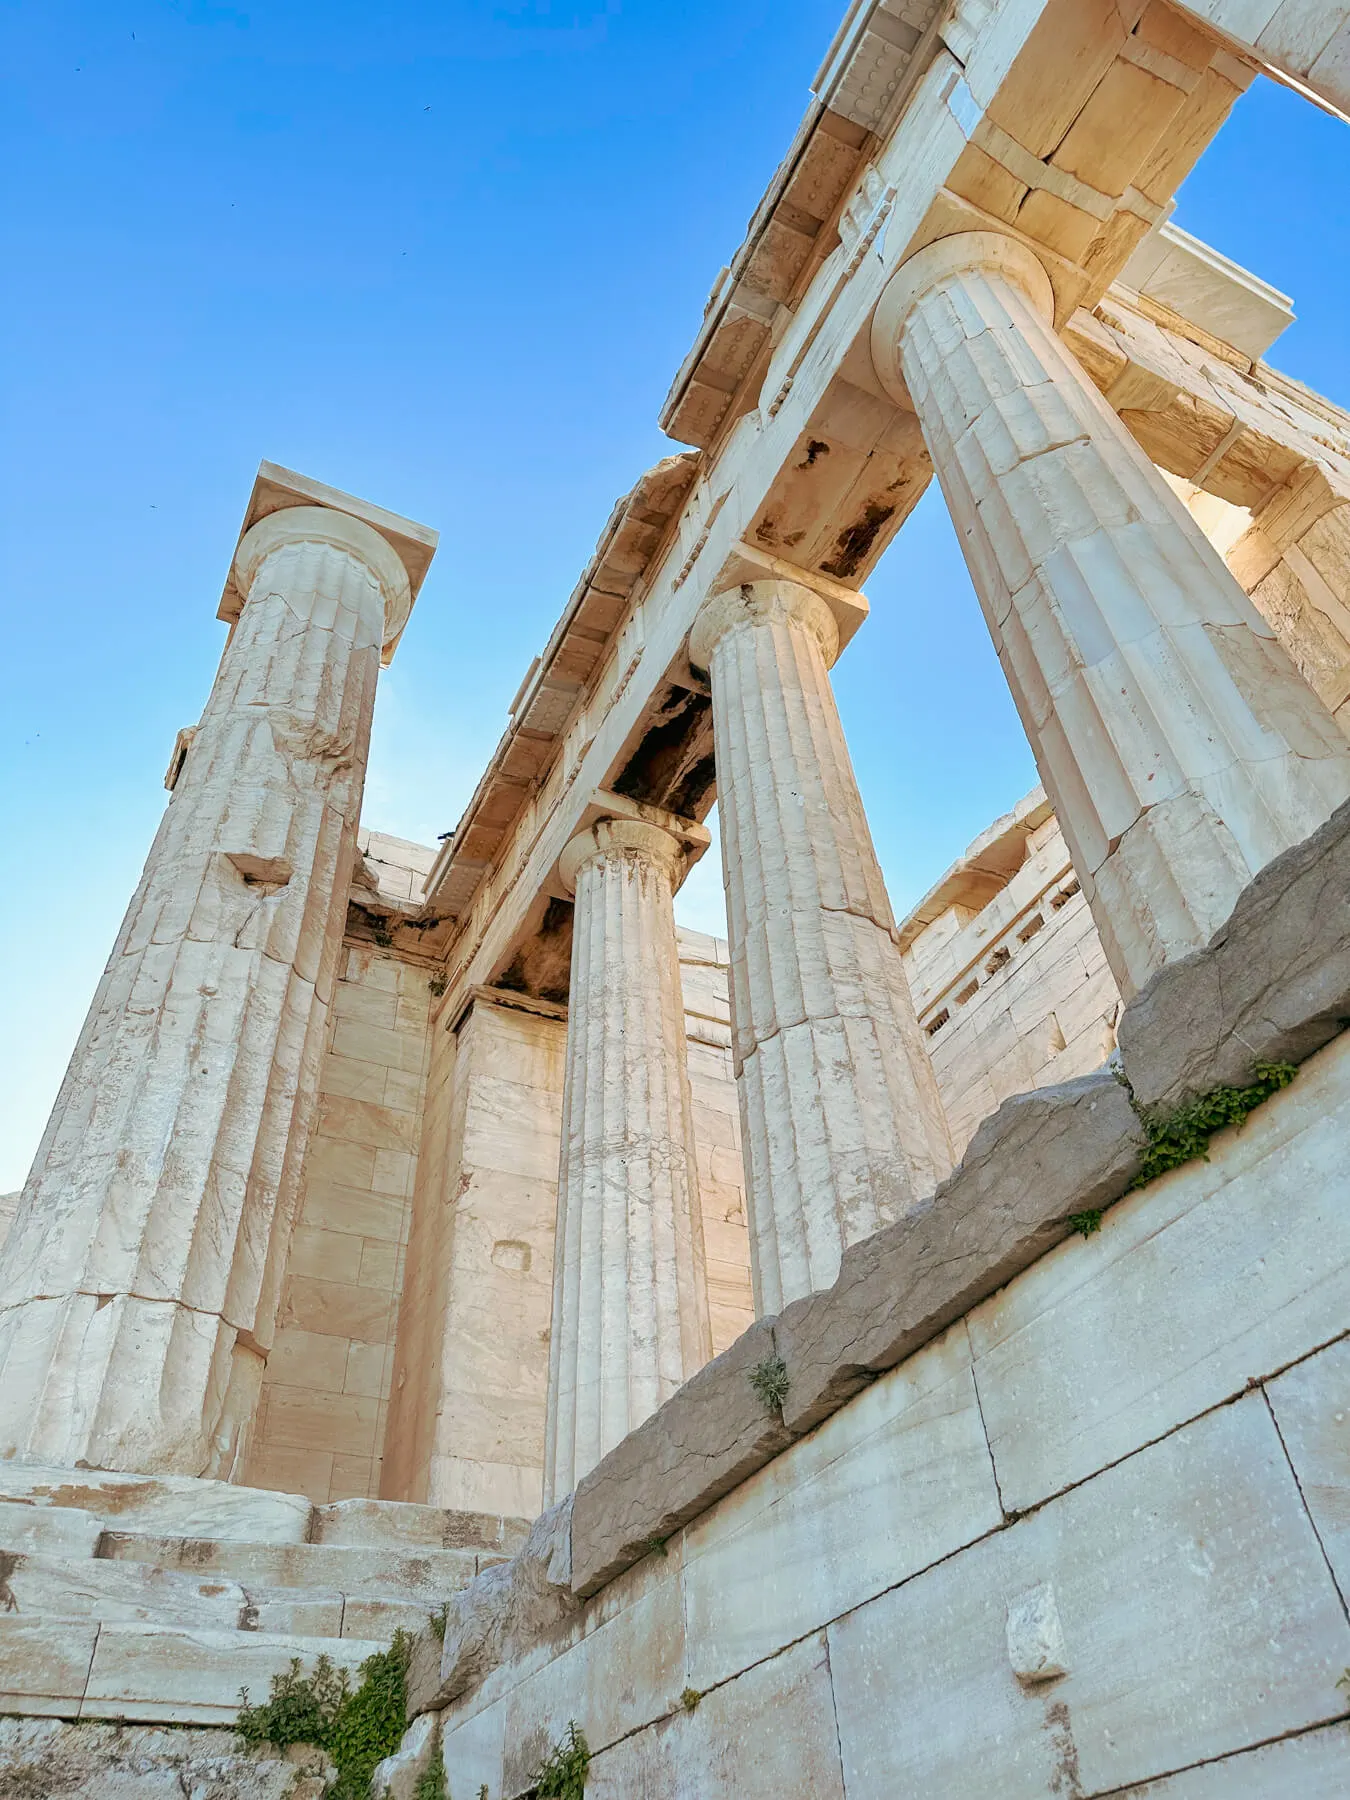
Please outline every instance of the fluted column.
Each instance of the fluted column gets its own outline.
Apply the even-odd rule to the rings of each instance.
[[[998,234],[975,233],[937,241],[902,266],[883,294],[873,325],[872,354],[884,386],[918,413],[991,633],[1119,986],[1130,995],[1164,962],[1204,943],[1229,914],[1242,888],[1269,860],[1313,831],[1350,792],[1350,747],[1206,538],[1053,331],[1049,278],[1029,248]]]
[[[914,1208],[950,1168],[950,1148],[945,1119],[906,983],[894,922],[827,674],[838,649],[838,630],[824,599],[801,584],[770,579],[711,597],[698,615],[690,641],[690,660],[710,673],[730,950],[733,1046],[742,1116],[756,1310],[762,1315],[835,1280],[843,1248]]]
[[[560,875],[575,895],[546,1434],[545,1503],[563,1497],[606,1453],[711,1357],[711,1348],[673,894],[683,858],[675,837],[649,823],[605,819],[571,841],[560,862]]]
[[[271,1338],[303,1154],[314,1111],[327,1005],[342,937],[381,645],[399,631],[410,605],[407,572],[389,544],[366,524],[334,510],[303,506],[268,515],[241,539],[234,574],[245,603],[67,1072],[0,1262],[0,1455],[119,1469],[229,1474],[237,1463]]]

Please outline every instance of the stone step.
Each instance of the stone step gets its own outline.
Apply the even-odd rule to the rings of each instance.
[[[305,1497],[242,1487],[226,1482],[171,1475],[149,1476],[102,1471],[72,1470],[4,1462],[0,1467],[0,1501],[24,1501],[32,1506],[80,1510],[115,1528],[176,1536],[280,1544],[304,1543],[310,1540],[312,1505]]]
[[[22,1714],[74,1719],[121,1719],[147,1723],[229,1725],[237,1716],[241,1687],[255,1703],[267,1700],[273,1675],[284,1673],[296,1657],[307,1674],[322,1654],[355,1676],[365,1658],[388,1647],[383,1642],[241,1630],[174,1628],[160,1625],[75,1619],[22,1618],[0,1613],[0,1714]]]
[[[328,1544],[285,1545],[157,1536],[132,1532],[106,1531],[100,1540],[99,1557],[138,1562],[235,1580],[251,1592],[254,1587],[343,1594],[349,1602],[354,1598],[402,1601],[431,1612],[469,1582],[480,1569],[503,1559],[498,1555],[470,1550],[403,1550]]]
[[[298,1747],[285,1757],[242,1750],[232,1730],[220,1728],[174,1728],[67,1722],[53,1718],[0,1718],[0,1795],[17,1800],[184,1800],[299,1800],[320,1800],[325,1788],[324,1759]]]
[[[476,1549],[511,1556],[523,1545],[531,1524],[528,1520],[386,1500],[354,1499],[315,1506],[310,1540],[316,1544],[417,1549]]]
[[[77,1509],[0,1500],[0,1548],[12,1551],[72,1557],[92,1557],[96,1552],[104,1526],[93,1514]]]

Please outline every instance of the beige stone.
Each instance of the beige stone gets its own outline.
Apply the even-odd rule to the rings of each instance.
[[[887,900],[826,672],[838,649],[838,628],[824,599],[806,587],[780,581],[755,583],[711,598],[696,625],[689,653],[711,678],[731,956],[733,1033],[744,1129],[752,1258],[760,1314],[833,1281],[843,1247],[916,1206],[950,1168],[950,1141],[933,1077],[917,1030]]]
[[[570,997],[556,1232],[544,1478],[546,1504],[572,1491],[579,1479],[708,1360],[712,1350],[673,893],[685,862],[680,838],[654,824],[620,818],[602,820],[568,846],[561,865],[562,880],[575,891]]]

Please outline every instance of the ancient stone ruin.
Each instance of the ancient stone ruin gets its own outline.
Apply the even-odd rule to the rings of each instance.
[[[384,837],[359,817],[374,697],[436,547],[435,532],[268,462],[260,466],[219,606],[229,634],[206,712],[173,748],[167,806],[0,1256],[0,1795],[318,1796],[334,1764],[236,1740],[239,1693],[328,1659],[353,1675],[399,1639],[408,1735],[384,1743],[371,1794],[521,1800],[568,1760],[591,1800],[1012,1800],[1018,1796],[1344,1800],[1350,1769],[1350,415],[1265,360],[1292,314],[1286,296],[1168,223],[1173,193],[1259,70],[1350,110],[1350,4],[1331,0],[859,0],[827,51],[803,123],[709,303],[660,421],[679,446],[616,505],[455,832],[435,848]],[[866,579],[936,474],[1042,777],[902,919],[892,915],[831,689],[830,667],[867,623]],[[726,939],[679,930],[672,905],[719,803]]]

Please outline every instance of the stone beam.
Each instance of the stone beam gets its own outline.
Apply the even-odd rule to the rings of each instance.
[[[1186,11],[1300,90],[1309,93],[1344,118],[1350,111],[1350,4],[1345,0],[1179,0]]]
[[[645,571],[601,669],[578,700],[555,759],[476,878],[478,891],[456,923],[447,1005],[458,988],[489,981],[511,953],[559,852],[576,829],[583,795],[616,785],[648,723],[690,688],[686,642],[692,619],[742,543],[756,543],[791,561],[810,587],[843,555],[844,585],[860,584],[924,488],[929,466],[912,427],[887,401],[867,358],[866,332],[881,288],[902,259],[936,238],[971,229],[998,229],[1034,250],[1050,274],[1058,327],[1100,298],[1139,243],[1161,219],[1176,184],[1193,164],[1250,77],[1249,68],[1157,0],[1120,7],[1112,0],[1015,0],[991,10],[982,0],[962,0],[939,29],[915,46],[895,116],[858,151],[854,178],[822,231],[820,262],[804,261],[774,316],[765,353],[739,378],[747,385],[707,439],[708,453],[667,542]],[[822,421],[847,420],[837,445],[855,459],[851,475]],[[892,496],[868,487],[879,461]]]

